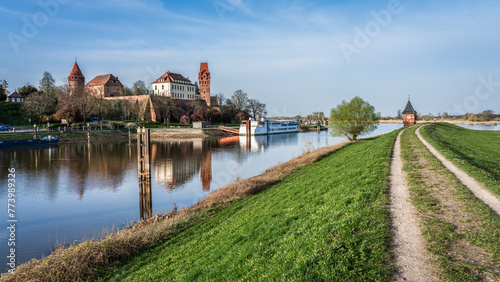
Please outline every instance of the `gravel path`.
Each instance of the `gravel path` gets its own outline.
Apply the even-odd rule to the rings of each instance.
[[[459,179],[461,183],[467,187],[474,195],[492,209],[496,214],[500,216],[500,200],[495,195],[490,192],[481,184],[468,175],[468,174],[457,167],[443,156],[426,141],[422,137],[420,134],[420,128],[416,129],[416,134],[419,139],[436,158],[450,171]]]
[[[398,269],[394,277],[396,281],[433,281],[437,280],[432,276],[433,271],[428,261],[429,255],[425,250],[424,243],[420,229],[420,222],[417,216],[414,208],[410,201],[410,197],[405,178],[405,175],[402,170],[403,166],[401,155],[400,137],[404,129],[398,135],[394,145],[390,177],[390,210],[391,214],[394,250],[395,258]]]

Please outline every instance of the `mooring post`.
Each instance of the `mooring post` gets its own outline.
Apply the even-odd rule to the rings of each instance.
[[[87,129],[87,134],[88,140],[90,143],[90,134],[91,128],[88,124]]]
[[[152,216],[152,204],[151,181],[151,166],[150,143],[150,129],[141,128],[139,127],[137,132],[138,156],[138,169],[139,189],[140,211],[140,216],[143,220],[148,218]]]
[[[37,128],[35,123],[34,128],[34,138],[32,139],[37,139]]]

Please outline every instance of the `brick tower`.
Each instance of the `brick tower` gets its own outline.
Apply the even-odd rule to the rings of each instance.
[[[68,83],[69,93],[72,94],[77,90],[79,89],[83,89],[85,86],[85,78],[80,69],[76,61],[68,77]]]
[[[409,97],[408,98],[408,102],[403,112],[402,111],[403,117],[403,122],[404,126],[406,126],[416,124],[416,111],[414,110]]]
[[[208,67],[208,63],[201,63],[200,67],[199,78],[199,88],[201,99],[206,101],[207,105],[209,106],[211,105],[210,96],[210,86],[211,80],[210,73]]]

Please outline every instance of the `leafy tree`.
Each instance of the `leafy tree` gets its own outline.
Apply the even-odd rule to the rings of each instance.
[[[47,94],[42,92],[35,92],[28,96],[22,106],[23,111],[25,112],[27,116],[34,117],[32,118],[38,119],[38,122],[41,123],[42,115],[50,113],[53,109],[55,105],[55,100]]]
[[[141,80],[137,80],[133,85],[132,91],[133,95],[145,95],[147,90],[147,88],[145,82]]]
[[[267,113],[266,106],[267,105],[255,99],[249,99],[248,101],[248,105],[250,110],[252,114],[255,119],[259,116],[265,116]]]
[[[249,102],[248,96],[247,93],[246,93],[241,90],[236,90],[231,97],[231,103],[235,108],[235,110],[240,112],[245,111],[245,112],[248,110]]]
[[[369,133],[373,131],[377,128],[377,124],[380,119],[380,113],[376,113],[374,107],[356,95],[350,102],[342,101],[342,103],[331,109],[329,128],[330,126],[333,136],[342,136],[346,137],[351,141],[355,141],[359,135]]]
[[[222,123],[231,123],[232,121],[231,115],[226,111],[222,111]]]
[[[39,89],[40,91],[45,93],[54,98],[55,98],[56,94],[56,89],[55,80],[49,72],[45,71],[42,78],[39,83]]]
[[[194,83],[195,90],[196,91],[194,92],[199,94],[199,88],[198,83],[196,80]]]
[[[6,90],[5,90],[3,85],[0,84],[0,103],[6,101],[8,97],[6,93]]]
[[[29,95],[33,93],[37,93],[39,91],[36,88],[28,83],[20,88],[16,91],[20,94],[25,98],[29,97]]]

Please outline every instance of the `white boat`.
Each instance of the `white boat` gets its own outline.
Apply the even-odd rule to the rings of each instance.
[[[284,120],[270,121],[263,117],[261,121],[255,121],[252,117],[246,122],[250,123],[250,135],[265,135],[269,134],[290,133],[299,132],[299,125],[298,121],[294,120]],[[239,135],[246,135],[247,129],[247,123],[240,124]]]

